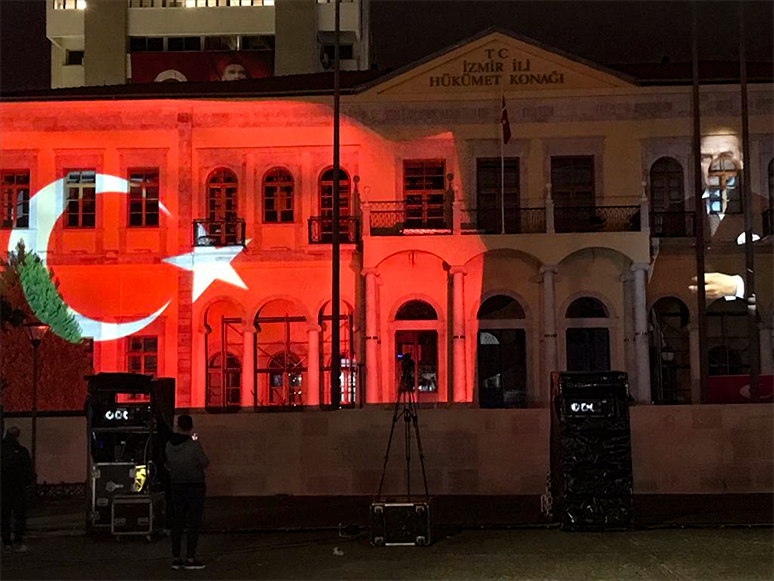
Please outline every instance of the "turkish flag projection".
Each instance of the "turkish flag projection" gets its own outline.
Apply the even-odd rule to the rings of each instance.
[[[184,52],[136,52],[131,54],[131,83],[222,81],[263,78],[273,76],[273,51],[186,51]]]
[[[751,399],[750,388],[750,381],[748,375],[728,375],[726,376],[711,376],[708,380],[708,403],[722,404],[743,403],[750,403]],[[770,375],[761,375],[759,378],[759,385],[760,403],[774,403],[774,376]]]

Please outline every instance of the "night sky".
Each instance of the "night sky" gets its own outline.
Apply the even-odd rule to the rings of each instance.
[[[465,39],[491,26],[496,25],[597,63],[608,65],[642,62],[661,62],[665,56],[673,62],[690,60],[690,2],[666,0],[553,1],[419,0],[372,0],[372,62],[382,69],[399,67]],[[0,0],[0,81],[3,91],[49,88],[50,50],[45,34],[45,0]],[[700,57],[704,60],[734,61],[738,55],[738,1],[698,1],[701,34]],[[748,61],[767,62],[774,60],[774,2],[744,1],[746,17]]]

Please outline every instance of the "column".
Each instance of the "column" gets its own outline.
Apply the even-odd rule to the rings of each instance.
[[[557,337],[555,307],[555,277],[557,270],[556,265],[544,265],[540,270],[542,275],[543,297],[543,376],[538,383],[539,389],[547,390],[539,395],[545,397],[545,401],[550,401],[550,372],[559,370],[557,346]]]
[[[546,233],[555,233],[555,223],[554,204],[552,196],[552,183],[546,183],[545,204]]]
[[[366,300],[365,304],[366,314],[366,384],[365,403],[374,403],[380,401],[378,374],[378,316],[377,293],[377,275],[375,269],[368,268],[364,270],[366,282]]]
[[[452,276],[453,296],[453,389],[453,402],[458,403],[472,401],[472,395],[468,398],[467,389],[465,358],[465,323],[464,300],[464,276],[467,270],[463,267],[451,267],[450,272]]]
[[[637,364],[637,390],[634,396],[639,403],[651,403],[648,327],[646,292],[646,280],[648,269],[648,264],[634,264],[632,268],[634,275],[634,312],[635,334],[635,348]]]
[[[243,352],[240,405],[243,408],[250,408],[254,407],[256,400],[254,395],[255,383],[254,348],[255,329],[251,321],[243,321]]]
[[[623,284],[624,298],[623,306],[624,322],[624,349],[626,368],[629,379],[630,393],[638,393],[637,380],[637,357],[634,338],[635,334],[634,315],[633,276],[630,274],[619,277]]]
[[[700,363],[699,338],[699,331],[698,324],[694,323],[688,324],[689,334],[689,348],[690,366],[691,388],[691,403],[696,404],[701,403]]]
[[[649,201],[647,187],[647,181],[643,180],[641,184],[642,188],[642,192],[640,200],[640,230],[644,232],[650,230],[649,211]]]
[[[308,353],[306,397],[306,406],[320,406],[320,327],[316,325],[308,329]]]

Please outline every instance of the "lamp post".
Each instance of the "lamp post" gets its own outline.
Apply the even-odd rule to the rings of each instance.
[[[31,426],[31,456],[33,472],[35,476],[35,485],[37,482],[36,457],[37,423],[37,386],[38,380],[37,351],[43,337],[49,329],[48,325],[38,320],[35,320],[24,324],[25,331],[33,348],[33,376],[32,399]]]

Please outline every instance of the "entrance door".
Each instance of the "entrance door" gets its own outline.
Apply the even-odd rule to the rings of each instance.
[[[566,333],[567,371],[610,371],[610,355],[609,332],[608,328],[569,328]]]
[[[479,405],[483,408],[522,407],[526,406],[526,335],[524,329],[488,329],[478,331],[478,373]]]

